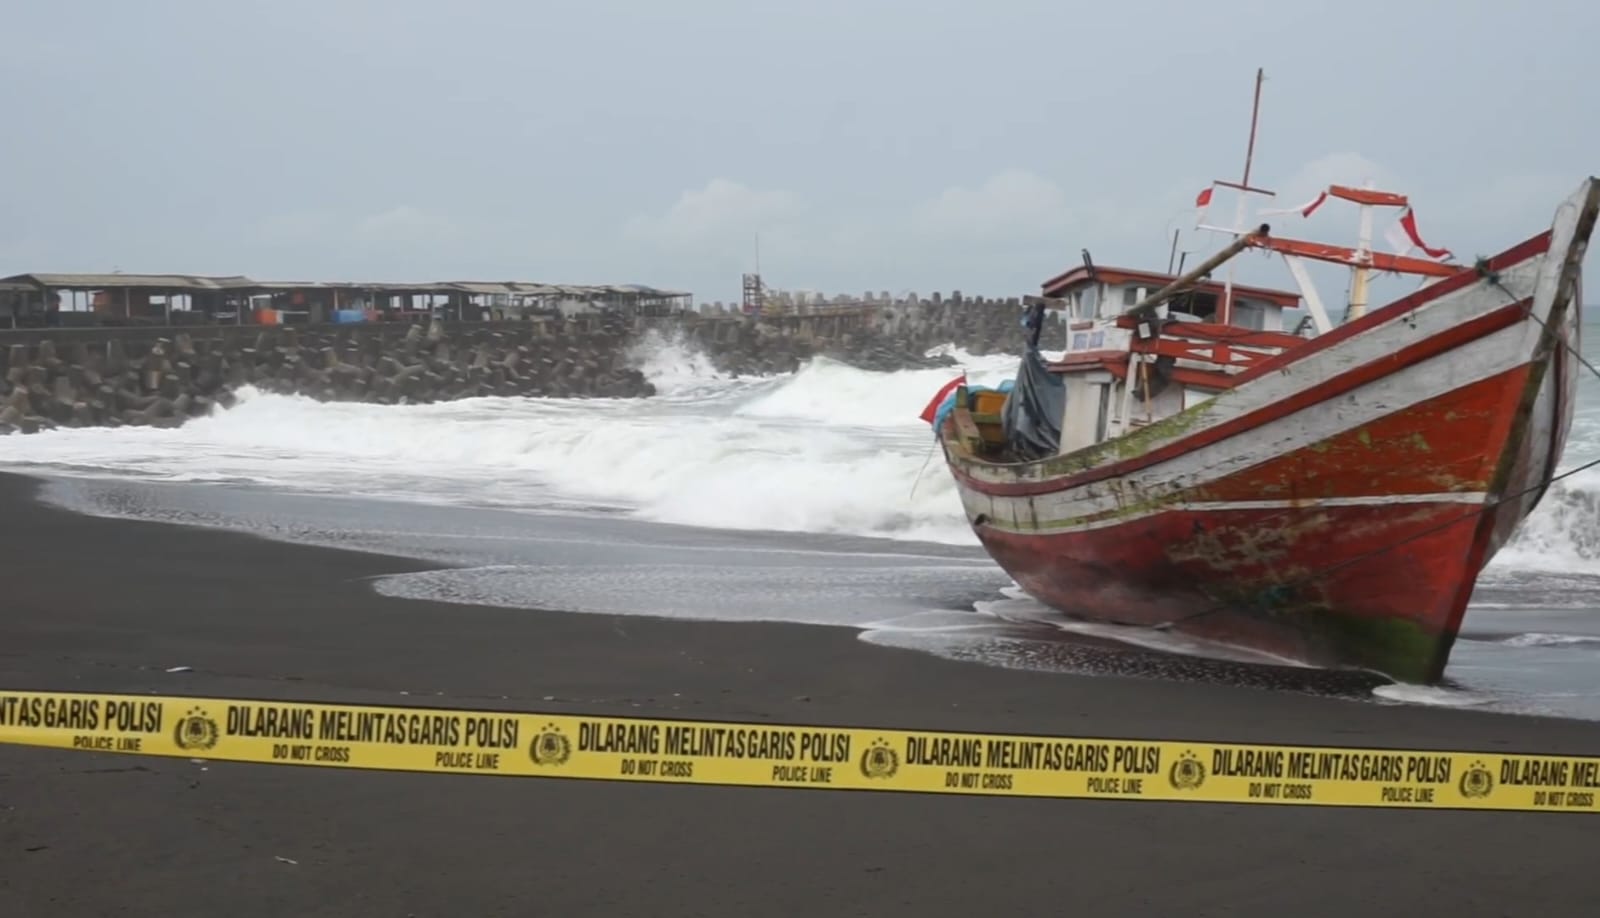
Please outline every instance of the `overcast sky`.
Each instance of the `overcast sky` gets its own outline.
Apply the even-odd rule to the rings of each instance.
[[[762,273],[776,287],[1023,295],[1091,250],[1098,263],[1165,268],[1173,228],[1193,228],[1193,196],[1213,178],[1240,178],[1256,66],[1267,72],[1253,178],[1280,193],[1274,207],[1303,203],[1329,182],[1375,183],[1411,195],[1425,240],[1468,256],[1499,249],[1545,228],[1558,201],[1600,164],[1600,89],[1591,66],[1600,5],[1579,2],[1127,0],[1112,3],[916,0],[478,2],[474,0],[9,3],[0,58],[8,116],[0,149],[0,271],[181,272],[327,280],[515,279],[573,283],[640,283],[689,289],[701,300],[736,300],[760,231]],[[1311,220],[1274,218],[1275,230],[1353,241],[1356,210],[1330,202]],[[1287,283],[1281,269],[1257,256],[1248,267],[1253,279]],[[1186,232],[1182,248],[1218,245]]]

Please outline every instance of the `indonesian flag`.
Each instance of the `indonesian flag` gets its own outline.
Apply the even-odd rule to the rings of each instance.
[[[1453,254],[1447,249],[1430,247],[1421,238],[1417,228],[1416,219],[1412,209],[1408,206],[1397,221],[1386,230],[1385,238],[1398,254],[1404,255],[1414,247],[1420,249],[1430,257],[1436,259],[1449,259]]]
[[[1207,187],[1198,194],[1195,200],[1195,205],[1197,210],[1196,221],[1197,226],[1203,222],[1206,211],[1212,199],[1214,187]]]
[[[966,383],[967,379],[964,372],[960,376],[945,384],[925,407],[919,417],[926,423],[932,423],[937,414],[939,406],[956,388]]]
[[[1260,211],[1260,216],[1288,215],[1297,213],[1307,218],[1324,203],[1329,193],[1325,190],[1308,203],[1292,208]]]

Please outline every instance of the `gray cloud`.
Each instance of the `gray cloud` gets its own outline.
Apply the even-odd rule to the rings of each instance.
[[[642,282],[693,289],[703,299],[735,300],[760,232],[763,270],[781,285],[843,291],[960,289],[993,294],[1023,294],[1091,249],[1100,262],[1164,267],[1173,228],[1193,227],[1193,195],[1211,179],[1239,177],[1255,66],[1268,70],[1254,176],[1291,206],[1330,182],[1374,182],[1411,194],[1427,237],[1465,254],[1499,249],[1543,228],[1559,198],[1594,166],[1600,91],[1584,70],[1600,8],[1576,2],[1526,3],[1513,18],[1482,0],[1440,4],[1132,0],[1107,6],[1033,2],[821,0],[785,6],[705,0],[664,3],[383,2],[235,4],[101,1],[11,8],[0,72],[12,92],[0,198],[0,270],[173,270],[331,278],[513,277],[568,282]],[[1344,242],[1354,237],[1355,211],[1330,205],[1310,220],[1274,218],[1274,226]],[[1256,280],[1284,284],[1283,271],[1261,258],[1241,266]],[[1218,240],[1185,233],[1183,248],[1208,252]]]

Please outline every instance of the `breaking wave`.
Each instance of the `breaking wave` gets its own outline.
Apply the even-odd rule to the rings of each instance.
[[[124,476],[173,481],[248,483],[291,489],[532,510],[609,509],[655,521],[721,528],[834,533],[976,545],[927,426],[917,417],[932,394],[963,369],[975,383],[995,384],[1015,373],[1016,357],[974,355],[946,345],[959,367],[876,373],[819,357],[790,375],[734,377],[717,371],[705,355],[675,339],[653,337],[638,345],[633,358],[658,389],[656,398],[576,400],[481,398],[441,404],[385,406],[317,401],[244,389],[236,406],[174,429],[62,430],[8,439],[0,463],[73,475]],[[1560,482],[1490,567],[1489,575],[1544,571],[1583,575],[1600,572],[1600,475],[1598,470]],[[1573,466],[1600,452],[1600,409],[1586,390],[1567,456]]]
[[[1530,632],[1515,635],[1502,639],[1499,643],[1515,647],[1547,647],[1585,645],[1600,645],[1600,636],[1556,633]]]
[[[60,430],[9,439],[2,463],[65,474],[126,476],[162,480],[247,482],[285,488],[530,509],[615,508],[655,521],[734,529],[762,529],[883,536],[975,545],[952,487],[933,455],[934,439],[918,415],[935,390],[964,369],[975,382],[1008,377],[1016,358],[976,357],[956,348],[943,348],[960,366],[889,373],[865,371],[828,359],[813,360],[791,375],[734,378],[716,371],[705,356],[672,340],[654,339],[635,355],[659,395],[649,400],[480,398],[447,403],[389,406],[329,402],[242,389],[236,406],[171,430],[144,428]]]
[[[1538,508],[1524,523],[1511,543],[1504,548],[1491,564],[1491,570],[1500,569],[1572,574],[1600,574],[1600,470],[1590,470],[1553,484]]]

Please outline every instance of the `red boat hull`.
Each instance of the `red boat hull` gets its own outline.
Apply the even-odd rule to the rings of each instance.
[[[1068,615],[1096,621],[1167,628],[1313,665],[1370,669],[1404,681],[1431,682],[1441,678],[1479,573],[1538,503],[1563,449],[1571,418],[1578,363],[1565,352],[1578,343],[1577,270],[1600,197],[1591,181],[1560,211],[1554,228],[1486,262],[1487,277],[1470,268],[1245,372],[1238,386],[1191,410],[1116,441],[1031,463],[991,463],[963,451],[953,415],[942,424],[939,436],[974,531],[997,563],[1030,595]]]
[[[1097,621],[1137,626],[1167,626],[1196,637],[1253,649],[1293,662],[1330,667],[1355,666],[1424,679],[1442,667],[1459,585],[1469,576],[1464,566],[1476,530],[1476,517],[1460,504],[1418,504],[1399,512],[1380,506],[1331,507],[1286,515],[1274,509],[1162,514],[1106,533],[1031,538],[990,531],[980,533],[986,549],[1029,595],[1069,615]],[[1302,586],[1280,584],[1275,575],[1286,568],[1309,572],[1327,566],[1333,571]],[[1374,559],[1366,554],[1383,545],[1409,539],[1404,547]],[[1328,537],[1339,531],[1359,534],[1342,540]],[[1152,543],[1172,548],[1151,553]]]

